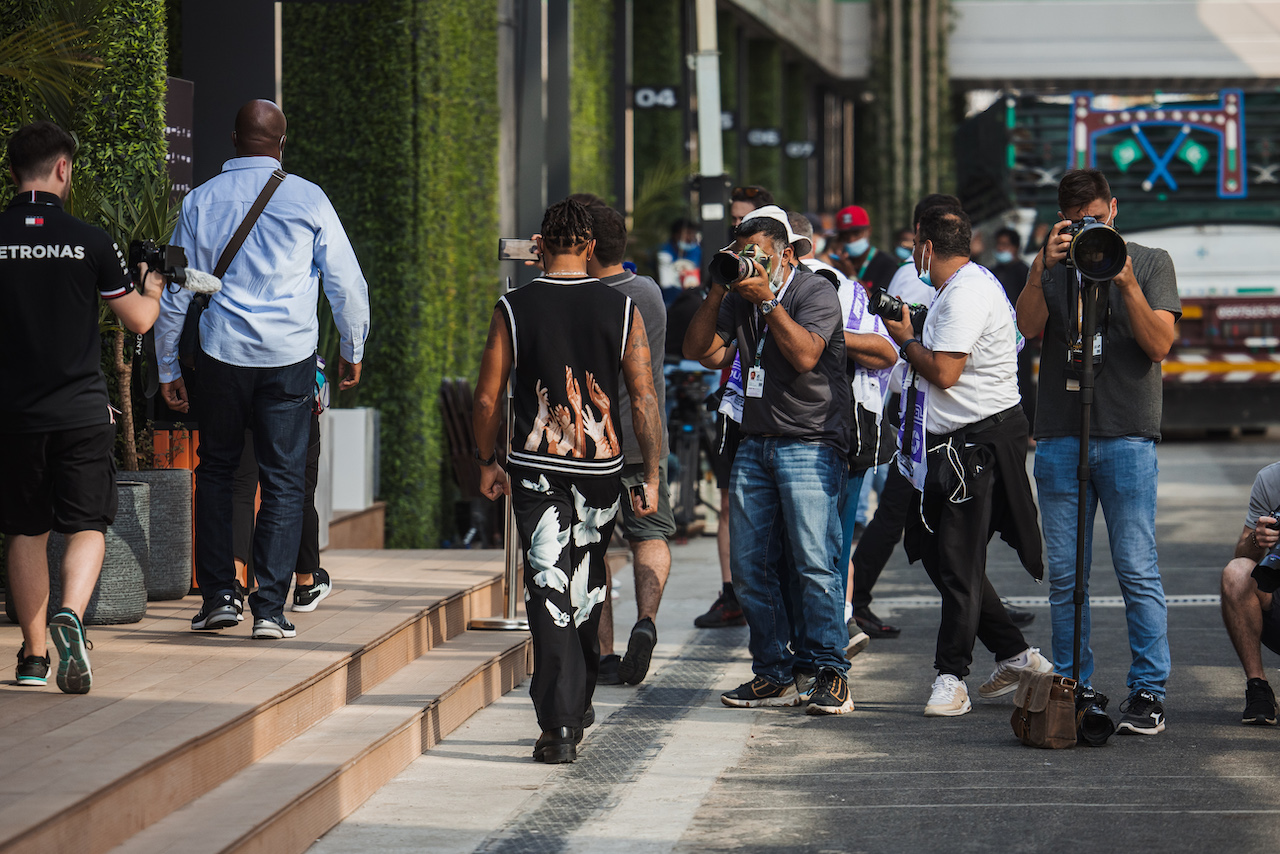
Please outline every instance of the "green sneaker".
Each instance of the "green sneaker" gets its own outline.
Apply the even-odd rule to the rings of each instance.
[[[84,627],[78,616],[70,608],[63,608],[50,619],[49,626],[53,641],[58,650],[60,659],[56,680],[58,686],[65,694],[88,694],[92,684],[92,674],[87,652],[93,645],[87,640]]]

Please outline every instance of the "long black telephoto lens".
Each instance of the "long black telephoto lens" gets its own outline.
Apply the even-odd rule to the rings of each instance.
[[[1102,746],[1115,731],[1115,725],[1105,710],[1109,700],[1106,695],[1097,692],[1090,688],[1078,688],[1075,697],[1077,716],[1077,739],[1079,743],[1091,746]]]
[[[1127,257],[1127,247],[1124,240],[1114,228],[1086,217],[1083,222],[1071,230],[1074,234],[1068,253],[1068,259],[1084,278],[1094,281],[1106,281],[1112,279],[1124,269]]]
[[[750,261],[737,253],[727,250],[721,250],[713,256],[708,268],[712,281],[726,287],[730,287],[750,275],[753,269]]]

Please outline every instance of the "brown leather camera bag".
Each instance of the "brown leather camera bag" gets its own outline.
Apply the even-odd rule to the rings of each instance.
[[[1077,744],[1077,726],[1075,702],[1075,680],[1054,674],[1023,671],[1020,675],[1011,721],[1014,734],[1027,746],[1051,749],[1071,748]]]

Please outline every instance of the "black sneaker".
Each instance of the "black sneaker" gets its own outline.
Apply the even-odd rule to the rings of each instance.
[[[211,631],[235,626],[239,620],[237,607],[238,597],[230,593],[225,593],[217,598],[203,602],[201,608],[191,621],[191,631]]]
[[[1277,722],[1277,703],[1275,695],[1267,680],[1259,678],[1248,679],[1246,686],[1246,705],[1242,718],[1242,724],[1249,725],[1264,725],[1275,726]]]
[[[25,655],[25,648],[23,645],[17,653],[16,681],[18,685],[27,686],[46,686],[51,660],[47,653],[44,657]]]
[[[700,628],[716,628],[746,625],[741,606],[735,597],[722,592],[712,605],[708,612],[695,618],[694,625]]]
[[[255,639],[273,639],[292,638],[296,636],[296,628],[286,617],[282,616],[275,618],[256,618],[251,636]]]
[[[1146,690],[1139,690],[1132,693],[1120,707],[1122,716],[1117,728],[1117,732],[1147,735],[1157,734],[1165,730],[1164,708],[1161,701],[1152,693]]]
[[[249,595],[249,590],[237,580],[233,584],[233,599],[236,610],[236,618],[237,622],[242,622],[244,618],[244,613]]]
[[[89,692],[92,684],[92,673],[87,653],[93,646],[87,639],[84,627],[78,616],[70,608],[63,608],[50,619],[49,626],[53,641],[59,653],[60,661],[56,679],[58,687],[66,694],[84,694]]]
[[[291,610],[295,612],[313,612],[317,606],[331,591],[331,582],[329,574],[322,568],[317,568],[313,574],[313,583],[309,585],[295,584]]]
[[[1023,627],[1034,621],[1036,615],[1033,612],[1016,608],[1010,605],[1007,599],[1002,598],[1001,601],[1011,622],[1018,627]]]
[[[597,678],[597,685],[618,685],[623,683],[619,675],[620,656],[614,654],[610,654],[601,657],[598,669]]]
[[[837,715],[852,711],[854,707],[846,676],[834,668],[826,667],[819,671],[816,683],[806,709],[806,713],[812,715],[826,714]]]
[[[585,730],[590,727],[595,723],[595,714],[593,705],[589,705],[583,716],[582,725],[575,730],[575,745],[580,744],[584,736]]]
[[[627,684],[636,685],[643,681],[649,668],[657,637],[656,629],[651,619],[646,618],[637,622],[633,628],[625,655],[621,660],[618,667],[618,677]]]
[[[749,682],[721,695],[722,702],[727,706],[743,708],[764,707],[783,707],[800,705],[801,699],[794,682],[783,685],[777,685],[762,677],[756,676]]]
[[[897,638],[901,632],[900,628],[885,623],[867,607],[862,607],[854,609],[853,618],[859,628],[871,638]]]

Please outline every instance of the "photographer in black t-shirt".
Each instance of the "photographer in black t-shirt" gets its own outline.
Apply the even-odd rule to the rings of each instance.
[[[46,653],[46,609],[49,593],[46,545],[50,529],[66,535],[61,608],[47,623],[61,658],[56,681],[65,693],[87,693],[92,679],[81,618],[95,587],[105,553],[105,532],[117,511],[114,460],[115,422],[100,364],[99,295],[131,332],[144,333],[157,319],[164,278],[141,267],[146,287],[136,290],[117,246],[104,231],[77,220],[63,210],[70,190],[75,141],[53,122],[41,121],[22,127],[8,141],[10,172],[18,193],[0,217],[0,363],[11,367],[0,403],[0,529],[8,539],[8,585],[23,632],[23,645],[18,654],[17,684],[45,686],[51,661]]]

